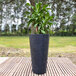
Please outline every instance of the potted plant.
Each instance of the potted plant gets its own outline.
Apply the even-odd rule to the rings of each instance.
[[[51,10],[51,8],[48,8],[48,4],[44,5],[43,6],[42,2],[39,2],[38,4],[37,2],[35,6],[33,6],[28,3],[26,5],[31,7],[32,8],[30,13],[30,11],[26,11],[26,14],[29,14],[27,16],[29,20],[28,21],[28,27],[31,23],[31,27],[33,27],[35,31],[34,30],[34,34],[31,34],[29,38],[30,38],[30,43],[31,53],[32,67],[33,72],[37,74],[42,74],[46,73],[47,62],[48,52],[49,39],[49,35],[50,27],[53,23],[53,16],[49,14],[49,10]]]

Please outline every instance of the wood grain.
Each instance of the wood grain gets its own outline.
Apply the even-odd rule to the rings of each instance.
[[[76,76],[76,65],[71,62],[72,61],[67,58],[59,58],[55,57],[49,58],[51,57],[48,58],[47,69],[46,73],[41,75],[34,74],[32,71],[31,60],[31,58],[23,57],[11,57],[9,58],[1,64],[0,65],[0,76]]]

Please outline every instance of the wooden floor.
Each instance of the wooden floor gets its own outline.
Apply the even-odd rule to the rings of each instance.
[[[7,60],[0,64],[0,76],[76,76],[76,65],[71,62],[68,58],[48,58],[47,71],[45,74],[41,75],[37,75],[32,72],[31,61],[31,59],[30,58],[22,57],[10,57],[12,58],[8,58]]]

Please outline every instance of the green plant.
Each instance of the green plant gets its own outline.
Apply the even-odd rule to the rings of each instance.
[[[39,2],[38,4],[37,2],[35,6],[33,6],[28,3],[27,2],[26,6],[30,6],[31,8],[31,12],[27,11],[26,12],[27,15],[26,15],[29,20],[28,21],[28,27],[32,22],[32,27],[34,27],[36,31],[35,30],[35,34],[44,34],[49,33],[51,25],[53,24],[53,15],[51,15],[49,14],[49,10],[50,10],[52,9],[47,7],[50,6],[48,4],[44,5],[43,6],[42,2]]]

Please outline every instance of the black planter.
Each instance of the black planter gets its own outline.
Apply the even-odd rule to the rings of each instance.
[[[32,71],[37,74],[42,74],[46,73],[47,63],[48,50],[49,38],[49,34],[33,34],[31,35],[30,36],[30,43],[31,53],[32,67]]]

